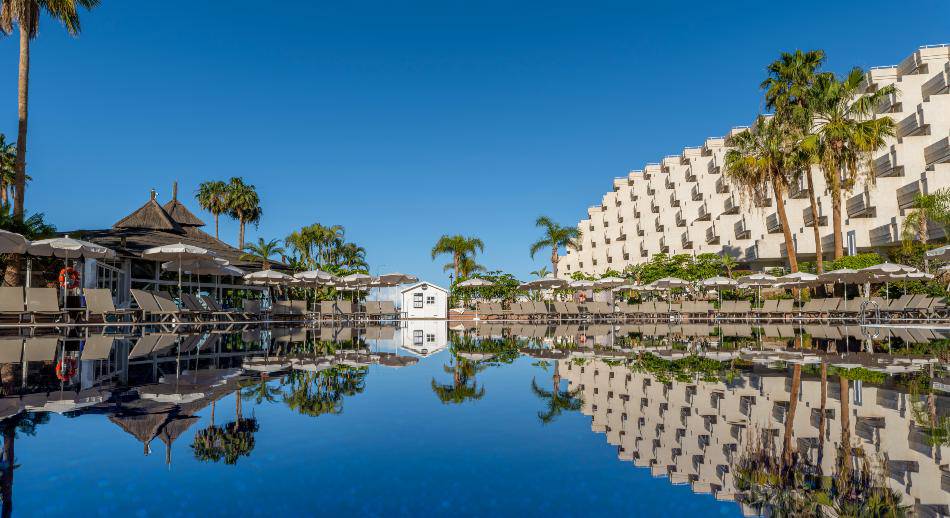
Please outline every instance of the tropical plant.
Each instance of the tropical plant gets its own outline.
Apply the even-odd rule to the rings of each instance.
[[[751,128],[733,136],[730,141],[734,147],[725,154],[725,175],[740,191],[744,198],[758,199],[763,196],[763,190],[771,186],[774,196],[777,215],[780,221],[785,240],[785,246],[791,272],[798,272],[798,265],[795,247],[790,226],[785,208],[785,198],[789,182],[791,146],[788,135],[773,117],[759,116]]]
[[[478,263],[472,258],[464,255],[460,260],[458,266],[458,278],[460,280],[469,278],[474,274],[486,271],[486,268],[482,265]],[[448,263],[443,266],[443,272],[453,271],[456,265],[453,263]]]
[[[5,135],[0,132],[0,210],[5,211],[9,211],[11,195],[11,190],[15,184],[16,176],[16,143],[7,143]]]
[[[481,400],[485,394],[485,388],[477,383],[476,374],[487,367],[487,365],[461,357],[453,350],[452,363],[443,367],[445,372],[453,374],[453,380],[451,384],[440,384],[433,378],[431,382],[431,389],[438,399],[444,404],[459,404],[469,401]]]
[[[474,237],[467,237],[460,235],[442,235],[430,252],[433,260],[440,255],[452,255],[452,269],[457,280],[460,277],[463,258],[468,258],[474,261],[474,257],[477,252],[484,252],[484,243],[480,238]]]
[[[794,53],[782,53],[779,59],[770,64],[768,68],[769,77],[760,84],[765,91],[766,107],[775,110],[775,117],[784,130],[788,132],[790,141],[801,141],[810,129],[813,117],[807,102],[808,93],[826,56],[822,50],[814,50],[806,52],[797,49]],[[792,165],[794,178],[797,180],[803,176],[807,183],[810,207],[813,215],[812,224],[815,243],[817,272],[823,272],[823,256],[820,229],[820,220],[812,170],[813,157],[798,145],[792,154],[796,159]]]
[[[196,197],[200,207],[213,215],[215,227],[215,238],[220,240],[219,229],[219,216],[228,212],[228,184],[222,181],[205,181],[199,185]]]
[[[577,388],[573,390],[561,390],[560,385],[559,362],[555,360],[552,378],[552,389],[548,390],[541,388],[533,377],[531,387],[533,393],[542,400],[546,401],[547,409],[542,412],[538,412],[538,418],[542,424],[549,424],[565,411],[579,411],[583,406],[583,400],[581,396],[581,389]]]
[[[254,185],[246,184],[241,177],[232,177],[227,186],[227,193],[226,202],[228,214],[239,222],[239,228],[238,249],[244,249],[245,228],[247,224],[251,223],[255,224],[259,222],[262,215],[262,210],[260,206],[260,200]]]
[[[899,93],[894,85],[886,85],[864,94],[866,72],[856,66],[840,81],[833,73],[818,74],[806,95],[807,106],[813,115],[813,131],[803,141],[803,149],[816,158],[824,174],[827,188],[831,195],[834,243],[834,260],[844,256],[842,228],[842,194],[851,190],[861,177],[873,183],[869,165],[873,153],[884,147],[886,138],[895,135],[895,122],[889,117],[876,118],[875,109],[886,97]]]
[[[728,254],[721,254],[720,259],[722,266],[725,270],[726,275],[729,279],[733,277],[733,272],[739,264],[737,260],[732,256]]]
[[[242,260],[256,261],[261,261],[261,268],[264,270],[270,269],[270,259],[274,256],[283,256],[286,250],[280,246],[279,240],[275,239],[266,241],[262,238],[258,238],[258,242],[246,244],[243,248],[245,252],[241,257]]]
[[[344,242],[338,245],[334,251],[334,264],[351,272],[360,271],[367,271],[369,266],[366,260],[366,252],[365,248],[354,243]]]
[[[539,252],[546,248],[551,248],[551,269],[552,273],[556,278],[558,270],[557,265],[559,261],[559,251],[561,247],[575,249],[580,249],[581,232],[579,228],[575,227],[562,227],[546,216],[541,216],[535,221],[536,227],[543,229],[543,236],[530,246],[530,252],[532,259]]]
[[[905,217],[901,236],[906,244],[915,241],[922,243],[929,241],[929,222],[936,223],[945,233],[950,225],[950,188],[943,188],[928,194],[917,194],[914,201],[914,207]]]
[[[81,30],[79,14],[79,7],[89,10],[99,5],[99,0],[1,0],[0,5],[0,30],[7,34],[13,33],[15,24],[19,31],[18,111],[18,131],[15,166],[14,197],[14,206],[13,215],[16,220],[22,220],[24,216],[24,200],[26,180],[26,159],[30,57],[30,42],[37,36],[41,14],[45,12],[52,18],[62,23],[70,35],[78,35]]]
[[[542,266],[542,267],[538,269],[531,272],[529,273],[532,275],[538,278],[543,278],[547,276],[550,272],[547,268],[547,266]]]
[[[8,211],[0,211],[0,229],[18,233],[30,240],[52,237],[56,231],[55,226],[46,222],[43,213],[34,213],[23,219],[17,219]],[[4,276],[3,283],[8,286],[20,286],[20,265],[21,256],[17,254],[7,254],[2,256]],[[42,259],[37,258],[33,261]]]
[[[339,225],[325,226],[319,223],[313,223],[293,232],[285,238],[285,245],[292,249],[309,268],[315,268],[332,264],[335,257],[339,255],[337,250],[344,242],[345,231],[343,227]],[[361,255],[365,262],[365,250],[360,254],[360,250],[355,249],[349,251],[349,258],[355,261],[356,257]]]

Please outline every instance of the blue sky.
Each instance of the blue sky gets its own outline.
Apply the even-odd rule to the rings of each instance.
[[[240,176],[259,187],[264,211],[263,223],[248,236],[282,237],[299,226],[316,222],[345,225],[348,238],[365,246],[375,272],[401,270],[443,283],[448,279],[428,252],[442,233],[477,235],[487,243],[479,262],[526,278],[549,254],[530,259],[527,246],[539,235],[532,222],[540,213],[574,225],[610,186],[612,178],[751,121],[762,105],[758,86],[767,63],[783,50],[824,48],[830,69],[895,64],[921,45],[950,42],[950,4],[944,0],[912,2],[895,7],[889,2],[649,2],[460,2],[348,2],[344,5],[289,0],[273,6],[247,0],[222,2],[105,0],[95,12],[84,14],[82,36],[70,39],[57,24],[45,19],[33,48],[30,118],[28,210],[44,212],[60,229],[106,227],[146,201],[152,186],[165,201],[176,178],[184,197],[191,197],[200,181]],[[7,70],[0,92],[0,131],[15,137],[17,38],[0,39],[0,69]],[[236,223],[223,221],[223,238],[236,242]]]

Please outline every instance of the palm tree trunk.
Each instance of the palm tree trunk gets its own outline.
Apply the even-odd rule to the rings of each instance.
[[[3,452],[2,454],[4,463],[2,471],[0,474],[0,499],[2,499],[2,514],[3,518],[7,518],[12,516],[13,502],[13,478],[15,463],[15,444],[16,430],[15,426],[11,424],[7,424],[3,430]]]
[[[849,382],[847,378],[839,375],[839,381],[841,409],[841,455],[839,461],[839,479],[846,484],[850,477],[851,461],[850,419]]]
[[[819,274],[823,273],[823,255],[820,231],[819,222],[819,215],[814,186],[812,171],[809,167],[806,171],[806,175],[808,188],[810,205],[813,217],[813,227],[815,243],[816,257],[816,269]]]
[[[28,12],[23,13],[24,19],[20,20],[19,25],[20,47],[18,81],[18,133],[16,150],[15,173],[14,206],[13,216],[16,221],[22,221],[24,216],[24,203],[26,176],[27,123],[28,119],[28,95],[30,60],[30,28],[33,22],[28,18],[32,15]]]
[[[797,409],[800,381],[801,383],[801,364],[795,364],[793,368],[792,384],[788,411],[785,422],[783,460],[785,466],[790,467],[792,463],[792,456],[793,450],[792,445],[794,420]]]
[[[776,202],[776,208],[782,227],[783,232],[785,239],[785,246],[791,272],[798,272],[798,265],[795,247],[792,237],[791,231],[786,212],[782,186],[776,178],[772,178],[772,184]]]
[[[215,229],[215,238],[219,240],[220,240],[219,233],[219,214],[216,213],[212,216],[214,217]]]
[[[454,274],[457,282],[459,278],[459,275],[461,256],[458,252],[453,253],[453,264]]]
[[[240,392],[240,388],[235,390],[236,410],[236,420],[239,424],[242,419],[242,400]]]
[[[555,278],[557,277],[558,269],[557,267],[559,259],[557,251],[557,247],[553,247],[552,250],[551,260],[552,268],[552,273]]]
[[[820,470],[822,465],[827,423],[826,422],[827,385],[827,364],[822,360],[821,367],[820,398],[820,403],[819,432],[819,443],[817,459],[817,464]]]
[[[242,216],[239,220],[239,234],[238,249],[243,250],[244,246],[245,232],[245,223]]]
[[[839,173],[837,169],[833,172],[832,179],[831,193],[832,201],[834,244],[834,253],[833,257],[835,260],[840,259],[844,256],[843,247],[843,242],[842,233],[843,225],[841,213],[841,189]]]

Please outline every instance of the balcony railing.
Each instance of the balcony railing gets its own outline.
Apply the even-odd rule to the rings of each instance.
[[[864,191],[848,199],[846,205],[848,216],[856,218],[867,218],[876,216],[876,207],[872,204],[869,191]]]
[[[896,129],[896,135],[901,138],[911,136],[924,135],[929,131],[929,127],[925,121],[922,106],[918,106],[917,110],[898,123]]]
[[[914,206],[916,197],[920,192],[920,181],[914,181],[909,184],[902,187],[897,190],[897,200],[899,209],[906,209]]]
[[[749,239],[751,236],[751,232],[747,225],[744,217],[734,223],[735,239]]]
[[[896,148],[892,147],[888,153],[874,160],[871,166],[873,174],[877,177],[899,177],[904,175],[904,167],[897,165]]]
[[[656,203],[655,201],[651,201],[651,212],[655,214],[658,214],[660,210],[660,208]]]
[[[724,214],[738,214],[740,209],[740,205],[733,195],[725,199],[724,204]]]
[[[675,191],[674,193],[671,193],[669,201],[671,207],[678,207],[680,206],[680,202],[676,195]]]
[[[641,223],[638,222],[636,228],[636,232],[638,237],[643,237],[644,235],[644,230]]]
[[[814,219],[812,210],[810,206],[803,209],[803,221],[805,226],[810,227],[814,226]],[[819,219],[818,223],[819,227],[827,226],[827,216],[820,214],[820,206],[819,208]]]
[[[655,230],[658,232],[663,232],[664,230],[664,226],[662,222],[661,223],[660,218],[656,218],[655,223]]]
[[[884,97],[883,97],[877,106],[877,113],[889,113],[900,112],[902,107],[897,93],[893,93]]]
[[[650,196],[654,196],[655,194],[655,189],[652,187],[647,186],[647,194]]]
[[[926,82],[920,87],[924,102],[929,101],[930,96],[950,93],[950,69],[950,62],[946,62],[942,71]]]
[[[924,150],[925,161],[928,166],[938,163],[945,163],[950,162],[950,137],[946,137],[926,147]]]
[[[690,183],[698,181],[695,173],[693,169],[694,166],[692,164],[686,169],[685,174],[685,181]]]
[[[664,186],[665,184],[666,189],[674,189],[675,187],[675,183],[668,175],[665,179]]]
[[[789,197],[793,199],[800,199],[804,198],[808,196],[808,192],[807,181],[803,176],[799,176],[798,178],[789,185]]]
[[[703,205],[699,206],[697,216],[697,221],[710,221],[711,216],[705,203]]]
[[[684,232],[681,236],[681,240],[682,248],[688,250],[693,248],[693,243],[689,236],[689,232]]]
[[[772,213],[767,216],[766,220],[766,224],[767,232],[772,233],[778,233],[782,232],[782,226],[779,218],[777,213]]]
[[[869,231],[869,241],[872,246],[883,246],[892,244],[897,242],[896,224],[892,222],[874,228]]]
[[[705,236],[707,244],[718,244],[720,240],[720,237],[716,229],[715,225],[711,225],[706,231]]]
[[[666,242],[666,238],[665,237],[661,237],[659,244],[661,253],[669,253],[669,248]]]
[[[725,181],[723,177],[721,177],[716,180],[715,186],[716,192],[721,194],[728,193],[730,189],[729,184]]]
[[[714,175],[720,174],[721,170],[718,159],[714,153],[713,157],[708,164],[707,169],[707,173]]]
[[[744,253],[746,260],[753,261],[759,259],[758,247],[757,243],[745,248]]]
[[[694,201],[701,201],[703,197],[703,195],[699,188],[698,184],[691,189],[691,199]]]
[[[688,224],[687,223],[684,217],[683,218],[682,210],[676,212],[676,226],[679,227],[684,227]]]

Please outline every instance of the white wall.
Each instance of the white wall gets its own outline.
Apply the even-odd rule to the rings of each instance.
[[[431,355],[444,349],[448,346],[448,322],[444,321],[428,320],[405,321],[403,320],[399,331],[401,343],[401,347],[423,357]]]
[[[405,318],[416,319],[447,319],[447,293],[441,289],[433,285],[426,283],[420,283],[420,284],[402,292],[401,310]],[[422,304],[422,308],[416,307],[417,295],[421,296]]]

